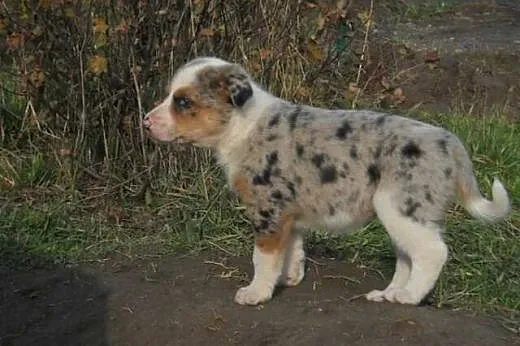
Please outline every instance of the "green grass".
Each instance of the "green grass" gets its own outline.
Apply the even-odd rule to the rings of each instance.
[[[109,195],[102,191],[96,199],[97,189],[83,195],[66,192],[53,185],[42,187],[36,182],[32,187],[4,189],[0,195],[0,262],[4,267],[29,266],[44,263],[58,263],[105,259],[112,256],[129,257],[195,251],[211,248],[232,255],[251,254],[251,235],[242,209],[236,200],[225,191],[222,173],[214,164],[207,152],[196,149],[188,149],[188,156],[196,156],[191,163],[176,163],[171,170],[172,174],[156,182],[151,193],[143,200],[137,200],[123,190]],[[435,293],[438,306],[469,307],[485,311],[511,312],[520,310],[520,174],[520,127],[496,116],[475,118],[453,115],[432,115],[422,114],[420,118],[449,129],[460,137],[471,153],[477,175],[483,194],[488,197],[493,176],[498,176],[509,190],[513,205],[512,214],[506,222],[491,226],[472,220],[460,206],[453,207],[448,217],[447,242],[450,248],[450,259],[441,276]],[[388,238],[378,222],[373,222],[357,233],[339,237],[329,237],[319,231],[309,234],[307,247],[312,256],[323,255],[346,258],[380,271],[389,279],[393,271],[394,258]],[[25,169],[34,170],[34,164],[29,164]]]

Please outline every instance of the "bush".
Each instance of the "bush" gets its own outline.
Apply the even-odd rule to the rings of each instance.
[[[162,157],[161,162],[170,162],[165,156],[175,155],[176,162],[182,162],[182,150],[157,148],[146,139],[140,127],[143,114],[153,106],[153,102],[164,96],[168,81],[179,66],[195,56],[215,55],[241,63],[265,86],[281,96],[313,102],[319,93],[327,93],[327,103],[344,102],[343,88],[336,88],[330,76],[339,75],[341,84],[345,84],[344,74],[353,71],[351,48],[353,34],[349,8],[338,9],[335,5],[318,5],[308,2],[272,0],[260,1],[235,0],[231,1],[202,0],[184,1],[126,1],[35,0],[31,1],[5,1],[0,14],[0,51],[3,101],[1,105],[4,144],[11,148],[48,152],[59,161],[57,166],[71,170],[72,174],[64,174],[76,181],[89,172],[118,180],[133,179],[154,164],[147,153],[154,149],[154,158]],[[321,82],[320,87],[309,87]]]

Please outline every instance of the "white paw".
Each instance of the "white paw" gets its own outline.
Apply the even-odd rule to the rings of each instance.
[[[300,264],[294,265],[288,270],[289,271],[280,277],[279,284],[280,284],[284,286],[291,287],[298,285],[303,279],[305,275],[305,263],[303,260]]]
[[[389,301],[390,302],[404,304],[416,305],[420,303],[421,299],[421,298],[416,297],[412,294],[407,289],[401,288],[392,288],[394,289],[387,290],[385,293],[385,299]]]
[[[234,301],[241,305],[256,305],[271,299],[273,291],[273,289],[268,287],[261,287],[258,285],[248,285],[250,286],[243,287],[238,290],[235,295]]]
[[[385,299],[385,291],[383,290],[379,290],[375,289],[366,294],[366,299],[370,301],[377,302],[383,302]]]

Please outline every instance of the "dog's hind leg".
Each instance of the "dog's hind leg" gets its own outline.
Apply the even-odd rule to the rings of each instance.
[[[367,300],[381,302],[385,300],[385,295],[397,288],[404,288],[409,279],[411,270],[411,263],[410,259],[406,253],[405,253],[399,248],[394,244],[396,259],[395,271],[392,279],[390,284],[383,290],[373,290],[366,295]]]
[[[410,259],[411,268],[408,280],[403,284],[401,281],[399,286],[390,287],[385,290],[383,295],[386,301],[417,305],[433,288],[447,259],[448,249],[441,237],[442,229],[438,224],[424,220],[419,220],[415,212],[422,206],[408,196],[403,196],[401,191],[389,189],[390,190],[378,190],[373,199],[376,212],[395,245],[402,252]],[[396,282],[404,279],[405,269],[400,261],[396,271]],[[378,295],[371,292],[367,299]]]

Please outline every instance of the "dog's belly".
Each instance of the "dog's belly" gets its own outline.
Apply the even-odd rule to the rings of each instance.
[[[368,222],[372,217],[356,218],[345,212],[339,212],[332,216],[328,215],[320,216],[309,216],[296,220],[295,227],[299,229],[319,229],[331,233],[349,233],[358,230]]]

